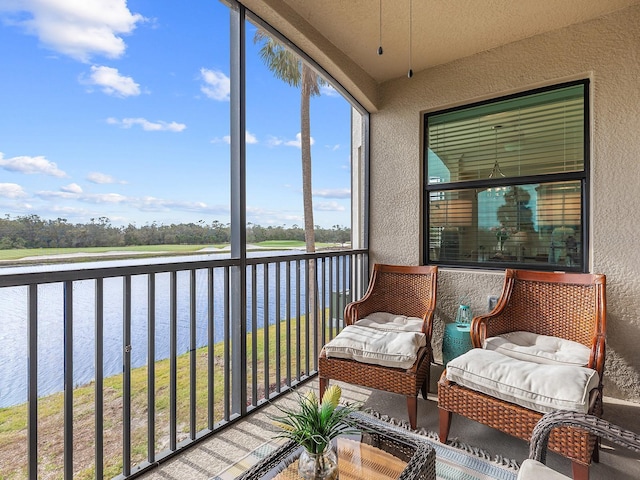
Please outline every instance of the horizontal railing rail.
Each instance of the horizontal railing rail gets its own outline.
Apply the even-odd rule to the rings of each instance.
[[[132,478],[231,424],[317,373],[317,358],[322,345],[341,330],[345,304],[363,294],[368,282],[368,254],[366,250],[339,251],[217,259],[132,261],[125,265],[94,264],[18,269],[0,270],[0,322],[3,334],[0,338],[0,374],[4,380],[0,390],[0,414],[11,413],[13,427],[0,432],[0,443],[5,444],[8,434],[11,448],[0,449],[0,477],[37,479],[46,474],[65,479]]]

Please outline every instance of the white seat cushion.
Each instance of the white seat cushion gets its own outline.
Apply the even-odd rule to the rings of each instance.
[[[522,360],[545,364],[588,366],[591,349],[580,343],[556,337],[536,334],[531,332],[521,331],[515,331],[500,336],[487,338],[482,346],[486,349],[497,351],[505,355]]]
[[[599,378],[597,371],[585,367],[575,366],[541,364],[514,359],[495,351],[476,348],[448,362],[446,370],[446,379],[476,391],[543,413],[559,410],[587,413],[589,404],[589,392],[598,386]]]
[[[351,359],[361,362],[396,368],[408,369],[415,363],[417,356],[417,351],[426,344],[426,337],[424,333],[386,331],[354,324],[346,327],[333,339],[325,345],[324,349],[327,357]]]
[[[540,462],[530,459],[526,459],[522,464],[518,472],[517,480],[570,480],[570,478],[558,472],[553,470]]]
[[[423,324],[424,323],[422,318],[414,317],[409,317],[402,315],[398,315],[386,312],[375,312],[362,319],[358,320],[355,324],[356,325],[379,329],[379,330],[396,331],[421,332]]]

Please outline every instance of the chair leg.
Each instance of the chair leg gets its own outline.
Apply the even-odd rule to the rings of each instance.
[[[323,398],[322,397],[328,385],[328,378],[324,377],[319,377],[319,398]]]
[[[430,384],[430,367],[428,368],[426,377],[421,387],[421,392],[423,399],[427,400],[428,399],[428,395]]]
[[[411,429],[415,430],[417,421],[417,395],[415,396],[407,396],[407,405],[409,420],[410,425]]]
[[[439,407],[439,438],[441,443],[446,444],[449,432],[452,416],[452,412]]]
[[[589,480],[589,467],[577,462],[572,461],[572,470],[573,480]]]
[[[594,449],[592,453],[592,461],[595,463],[599,463],[599,454],[601,442],[601,438],[599,437],[598,437],[595,444]]]

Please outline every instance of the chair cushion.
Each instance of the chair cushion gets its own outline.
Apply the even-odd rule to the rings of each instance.
[[[490,350],[494,350],[513,358],[537,363],[548,364],[587,366],[591,351],[587,346],[577,342],[557,337],[542,335],[524,331],[515,331],[500,336],[487,338],[484,343],[483,348]]]
[[[448,362],[446,370],[446,379],[468,388],[541,413],[545,413],[557,410],[563,410],[588,413],[590,391],[598,386],[599,376],[595,370],[580,366],[539,364],[512,358],[495,351],[476,348]]]
[[[355,322],[355,325],[357,325],[389,331],[398,331],[421,332],[424,322],[422,318],[414,317],[408,317],[403,315],[399,315],[386,312],[375,312],[370,314],[366,317]]]
[[[522,464],[518,472],[517,480],[570,480],[570,478],[558,472],[553,470],[540,462],[532,459],[526,459]]]
[[[426,345],[426,337],[424,333],[408,332],[398,332],[386,331],[354,324],[346,327],[334,338],[323,347],[327,357],[350,359],[365,363],[396,368],[408,369],[415,363],[418,349]]]

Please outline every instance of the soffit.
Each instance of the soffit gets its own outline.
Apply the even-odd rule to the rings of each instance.
[[[412,51],[411,68],[416,72],[539,34],[589,20],[640,2],[634,0],[412,0]],[[288,11],[295,14],[298,31],[307,29],[315,35],[319,34],[338,52],[346,57],[377,84],[406,75],[409,67],[409,16],[410,0],[382,0],[382,45],[385,53],[379,57],[378,52],[380,27],[379,0],[267,0],[263,2],[250,1],[245,3],[261,3],[272,6],[278,3],[286,4]],[[261,9],[264,19],[269,22],[269,12]]]

